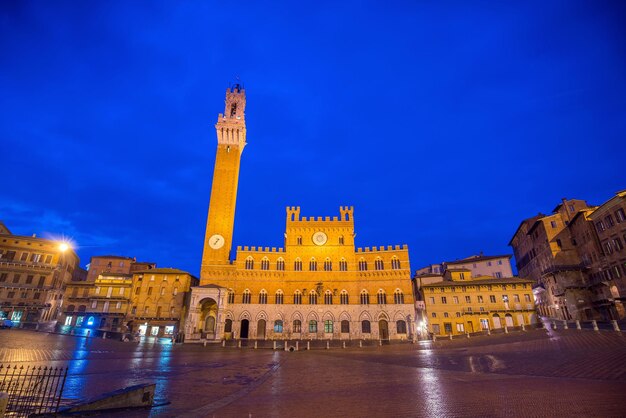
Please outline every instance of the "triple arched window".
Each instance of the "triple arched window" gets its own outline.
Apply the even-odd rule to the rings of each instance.
[[[285,269],[285,262],[283,258],[279,258],[277,261],[277,270],[282,271],[286,270]]]
[[[235,293],[231,288],[228,292],[228,299],[227,299],[229,304],[234,304],[235,300]]]
[[[385,294],[384,290],[380,289],[377,294],[377,303],[380,305],[384,305],[387,303],[386,298],[386,292]]]
[[[375,270],[384,270],[384,263],[382,259],[381,258],[377,258],[375,261]]]
[[[404,297],[403,293],[400,289],[396,289],[394,293],[394,303],[397,304],[404,304]]]
[[[266,257],[264,257],[261,262],[261,270],[269,270],[269,267],[270,263],[268,258]]]
[[[326,290],[324,296],[324,304],[328,305],[332,305],[333,303],[333,295],[331,291],[330,290]]]
[[[282,290],[278,290],[275,295],[275,303],[278,304],[283,304],[284,300],[284,295]]]
[[[360,259],[358,263],[359,272],[360,271],[367,271],[367,263],[364,259]]]
[[[342,258],[339,263],[339,270],[342,271],[347,271],[347,262],[346,260]]]
[[[311,271],[317,271],[317,262],[314,257],[310,260],[309,269]]]
[[[326,258],[325,262],[324,260],[324,271],[332,271],[332,262],[329,258]]]
[[[342,290],[341,294],[340,295],[340,304],[345,305],[349,304],[349,296],[346,290]]]
[[[245,269],[248,270],[252,270],[254,267],[254,259],[250,256],[246,258],[245,263]]]
[[[251,294],[249,289],[245,289],[242,295],[242,303],[245,304],[250,304],[251,302]]]
[[[369,305],[369,295],[367,291],[366,290],[362,290],[360,296],[360,301],[361,305]]]
[[[401,268],[400,264],[400,260],[395,256],[391,258],[391,265],[392,269],[399,269]]]
[[[267,304],[267,293],[264,289],[260,291],[259,296],[259,304]]]
[[[316,292],[315,291],[311,291],[311,293],[309,293],[309,304],[314,305],[318,304],[317,303],[317,300],[318,296]]]
[[[302,262],[298,257],[294,262],[294,271],[302,271]]]
[[[294,304],[298,305],[302,304],[302,292],[301,294],[300,290],[296,290],[294,294]]]

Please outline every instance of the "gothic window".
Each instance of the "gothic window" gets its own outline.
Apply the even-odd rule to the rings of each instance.
[[[311,291],[311,292],[309,295],[309,304],[314,305],[318,304],[317,303],[317,294],[315,291]]]
[[[300,291],[298,290],[296,290],[294,294],[294,304],[298,305],[302,304],[302,295]]]
[[[370,321],[366,320],[364,320],[361,322],[362,328],[362,333],[367,334],[371,333],[371,326]]]
[[[344,239],[343,235],[340,235],[339,238],[339,245],[344,245]]]
[[[339,267],[340,271],[347,271],[347,264],[346,260],[342,258],[340,262],[339,263]]]
[[[384,264],[382,259],[378,258],[375,261],[375,270],[383,270],[384,268]]]
[[[266,257],[264,257],[261,262],[261,270],[269,270],[269,259]]]
[[[328,257],[324,262],[324,271],[332,271],[332,262]]]
[[[396,289],[396,290],[394,293],[394,303],[397,304],[404,304],[404,297],[403,293],[400,289]]]
[[[293,323],[293,332],[296,333],[301,333],[301,321],[299,320],[294,320]]]
[[[333,303],[333,295],[331,291],[327,289],[324,295],[324,304],[328,305],[332,305]]]
[[[395,269],[400,269],[400,260],[395,256],[394,256],[391,261],[391,265],[392,269],[397,270]]]
[[[246,258],[245,263],[245,269],[248,270],[252,270],[254,267],[254,261],[252,257],[250,256]]]
[[[377,297],[377,303],[380,305],[385,305],[386,303],[386,294],[381,288],[378,292]]]
[[[345,320],[342,320],[341,323],[341,333],[349,333],[350,331],[349,321]]]
[[[224,332],[228,333],[232,332],[232,320],[230,319],[226,319],[225,321]]]
[[[359,269],[361,271],[367,271],[367,262],[362,258],[361,258],[358,263]]]
[[[317,321],[313,320],[310,320],[309,323],[309,332],[312,333],[316,333],[317,331]]]
[[[284,271],[285,269],[285,262],[283,258],[279,258],[277,261],[277,270]]]
[[[262,289],[259,295],[259,304],[267,304],[267,292],[263,289]]]
[[[345,305],[349,304],[349,296],[346,290],[342,290],[341,294],[340,295],[340,304]]]
[[[277,333],[282,333],[283,331],[283,321],[281,320],[275,320],[274,325],[274,332]]]
[[[369,305],[369,295],[367,291],[363,289],[360,295],[360,303],[363,305]]]
[[[250,304],[251,300],[251,294],[249,289],[245,289],[242,296],[242,303],[245,304]]]
[[[313,257],[310,261],[309,270],[312,271],[317,271],[317,261]]]
[[[294,261],[294,271],[302,271],[302,262],[299,258]]]
[[[324,323],[324,332],[327,333],[333,333],[333,321],[331,320],[325,320]]]
[[[407,332],[406,326],[406,322],[403,320],[399,320],[396,322],[397,332],[399,334],[406,334]]]
[[[283,299],[284,299],[283,295],[283,291],[282,290],[278,290],[276,293],[275,298],[275,303],[278,304],[283,304]]]
[[[302,238],[303,237],[299,236],[297,238],[297,245],[302,245]]]
[[[234,304],[235,300],[235,292],[231,289],[229,289],[228,294],[228,303],[230,304]]]
[[[237,103],[233,103],[231,106],[230,113],[230,117],[234,117],[236,115],[237,107]]]

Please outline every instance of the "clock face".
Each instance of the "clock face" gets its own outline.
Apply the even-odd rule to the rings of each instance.
[[[327,241],[327,235],[323,232],[319,231],[315,233],[314,233],[312,238],[315,245],[324,245]]]
[[[221,248],[224,244],[225,242],[224,238],[221,235],[217,234],[213,234],[209,239],[209,245],[212,249],[216,250]]]

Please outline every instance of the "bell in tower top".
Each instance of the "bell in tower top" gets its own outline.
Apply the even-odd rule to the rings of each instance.
[[[224,119],[244,120],[244,113],[246,101],[245,94],[245,90],[242,84],[236,83],[227,89],[226,94],[225,106],[225,110],[223,116]]]

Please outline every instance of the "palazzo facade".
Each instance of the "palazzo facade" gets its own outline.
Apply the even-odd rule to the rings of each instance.
[[[287,207],[283,248],[237,246],[234,259],[230,258],[232,244],[238,177],[242,152],[246,144],[245,108],[246,102],[245,91],[239,84],[226,91],[225,113],[219,115],[216,126],[218,143],[203,253],[199,286],[192,287],[189,312],[184,331],[187,342],[236,338],[261,339],[414,339],[415,308],[412,290],[408,250],[407,245],[381,246],[359,248],[355,247],[354,207],[342,206],[335,217],[302,217],[300,207]]]

